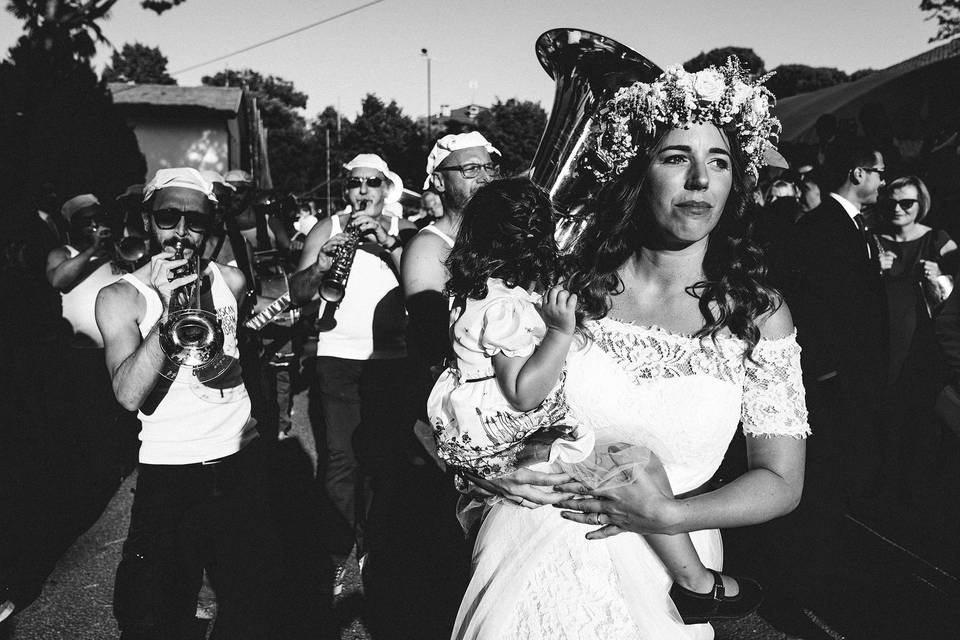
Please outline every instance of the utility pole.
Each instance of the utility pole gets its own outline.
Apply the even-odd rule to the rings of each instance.
[[[427,63],[427,133],[428,143],[433,139],[432,128],[431,101],[431,60],[427,48],[421,48],[421,56],[425,58]]]
[[[333,215],[332,209],[331,188],[330,179],[331,181],[330,162],[331,155],[330,152],[330,131],[329,126],[325,127],[326,164],[326,188],[327,216]]]

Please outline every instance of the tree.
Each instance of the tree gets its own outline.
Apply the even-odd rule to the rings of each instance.
[[[929,43],[948,39],[960,33],[960,0],[922,0],[920,4],[920,10],[930,13],[925,20],[936,20],[938,25],[937,34],[929,39]]]
[[[155,84],[172,85],[176,84],[176,80],[167,74],[167,59],[158,48],[136,43],[125,43],[121,51],[113,51],[111,62],[103,71],[102,79],[107,82],[122,82],[126,81],[147,84]]]
[[[183,3],[187,0],[142,0],[141,6],[146,9],[152,10],[159,15],[165,11]]]
[[[711,66],[723,66],[731,55],[736,56],[740,60],[742,68],[749,70],[751,74],[758,76],[765,73],[765,62],[750,48],[728,46],[721,48],[717,48],[705,53],[701,53],[684,63],[684,69],[689,72],[696,72]]]
[[[7,59],[0,63],[0,152],[2,161],[0,195],[5,200],[27,200],[47,182],[64,198],[83,192],[91,192],[110,199],[131,184],[143,182],[146,166],[134,135],[115,107],[104,83],[99,82],[89,63],[98,42],[105,42],[97,22],[105,16],[116,0],[16,0],[9,3],[8,10],[24,21],[25,33],[9,51]]]
[[[340,149],[350,157],[357,153],[376,153],[386,161],[392,170],[401,176],[405,186],[418,189],[423,182],[426,157],[425,138],[413,119],[406,115],[393,99],[387,104],[374,94],[367,94],[361,105],[361,112],[341,135]],[[339,170],[332,162],[331,175],[337,177]]]
[[[221,71],[212,76],[204,76],[201,80],[202,84],[210,86],[233,87],[242,87],[253,93],[257,99],[264,125],[269,129],[282,129],[296,125],[305,126],[305,119],[295,110],[306,107],[308,96],[296,90],[293,82],[276,76],[264,76],[259,72],[249,69]]]
[[[846,73],[836,68],[816,67],[799,64],[788,64],[780,66],[773,70],[775,74],[766,82],[766,86],[780,99],[802,93],[813,91],[845,82],[849,79]]]
[[[873,74],[876,70],[869,68],[864,68],[856,71],[849,75],[848,81],[852,82],[860,79],[869,75]]]
[[[529,168],[546,125],[547,115],[538,102],[522,101],[512,98],[504,102],[498,99],[489,111],[482,112],[477,118],[477,129],[495,146],[502,152],[501,162],[503,174],[515,175]]]

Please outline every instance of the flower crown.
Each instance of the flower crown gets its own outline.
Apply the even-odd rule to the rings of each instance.
[[[674,128],[687,128],[693,124],[712,123],[721,128],[733,124],[747,161],[747,170],[758,176],[766,152],[776,150],[775,143],[781,130],[780,121],[769,112],[776,99],[763,84],[773,73],[754,80],[741,68],[738,58],[731,56],[723,67],[712,67],[693,73],[686,72],[680,65],[671,66],[652,83],[637,82],[619,90],[598,112],[597,129],[594,135],[596,160],[589,166],[599,181],[605,183],[621,174],[638,152],[641,137],[654,134],[658,125]]]

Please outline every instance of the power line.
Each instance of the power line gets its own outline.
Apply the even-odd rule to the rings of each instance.
[[[380,3],[385,0],[373,0],[366,3],[294,30],[215,58],[181,69],[171,72],[170,75],[177,75],[228,58],[232,56],[252,50],[302,32]]]

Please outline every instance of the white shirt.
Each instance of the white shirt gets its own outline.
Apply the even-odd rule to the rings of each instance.
[[[850,218],[851,221],[859,231],[860,226],[856,224],[855,217],[856,216],[861,214],[860,209],[855,205],[845,198],[831,191],[830,196],[834,198],[843,208]]]

